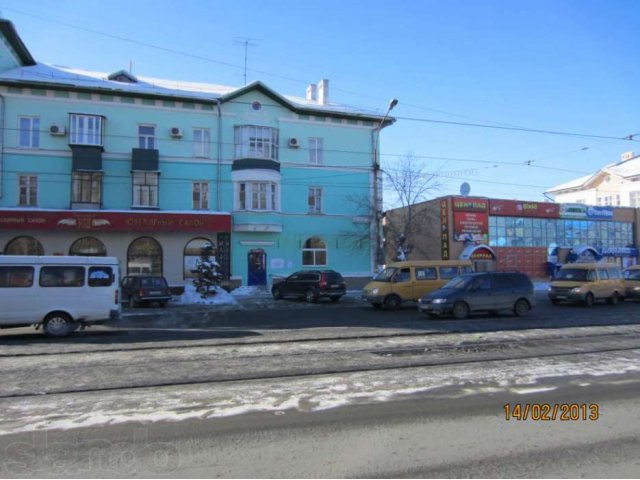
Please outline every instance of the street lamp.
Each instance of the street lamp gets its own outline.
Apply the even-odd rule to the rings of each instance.
[[[374,232],[375,250],[374,254],[375,258],[374,268],[375,272],[379,270],[379,265],[383,265],[384,259],[382,244],[382,237],[380,225],[382,214],[382,182],[380,166],[379,151],[379,134],[390,112],[398,103],[398,99],[393,98],[389,103],[388,107],[382,119],[374,131],[373,158],[373,170],[374,190],[373,194],[374,214]]]

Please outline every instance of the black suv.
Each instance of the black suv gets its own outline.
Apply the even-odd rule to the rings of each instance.
[[[535,297],[533,284],[526,274],[515,272],[486,272],[458,276],[452,279],[440,289],[429,293],[419,299],[418,309],[432,317],[451,314],[458,319],[466,318],[470,313],[481,312],[496,313],[501,310],[509,310],[518,316],[525,316],[535,304]]]
[[[323,297],[327,297],[332,301],[338,301],[346,292],[346,284],[341,274],[332,270],[310,270],[296,272],[280,282],[273,285],[272,290],[272,294],[275,300],[281,299],[287,296],[292,296],[303,298],[308,302],[314,302]]]
[[[123,303],[127,303],[131,308],[145,303],[158,302],[163,308],[171,298],[171,293],[169,287],[165,278],[161,276],[143,276],[127,276],[122,279],[121,286]]]

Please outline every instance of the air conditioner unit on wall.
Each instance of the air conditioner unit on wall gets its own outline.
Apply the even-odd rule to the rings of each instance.
[[[299,141],[297,138],[293,137],[291,138],[289,138],[289,140],[288,144],[290,148],[298,148],[299,146]]]
[[[181,138],[183,135],[182,130],[178,127],[172,127],[170,131],[170,133],[171,137],[176,138]]]
[[[52,124],[49,128],[49,133],[53,136],[62,136],[66,135],[66,128],[57,124]]]

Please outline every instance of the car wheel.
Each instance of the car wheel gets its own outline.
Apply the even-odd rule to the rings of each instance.
[[[587,307],[592,307],[594,304],[595,299],[592,293],[587,293],[587,294],[584,301],[584,305]]]
[[[615,291],[611,297],[607,299],[607,303],[611,305],[614,305],[618,303],[620,299],[619,294],[616,292]]]
[[[519,317],[523,317],[527,315],[528,314],[530,310],[530,306],[528,302],[524,299],[520,299],[516,301],[516,302],[513,310],[515,315]]]
[[[469,308],[467,304],[463,302],[458,302],[454,304],[452,312],[455,319],[462,319],[466,318],[469,314]]]
[[[74,321],[66,313],[52,313],[45,318],[44,325],[44,331],[48,336],[57,337],[63,337],[68,335],[77,328]]]
[[[384,304],[386,308],[390,310],[394,310],[399,308],[401,304],[401,300],[398,296],[394,295],[390,295],[390,296],[386,298]]]
[[[279,300],[283,298],[283,293],[281,287],[276,286],[272,288],[272,295],[275,300]]]
[[[316,295],[314,290],[312,289],[308,289],[305,294],[305,300],[309,303],[314,303],[316,300]]]
[[[340,300],[341,296],[339,295],[335,296],[331,296],[329,297],[332,302],[336,302]]]

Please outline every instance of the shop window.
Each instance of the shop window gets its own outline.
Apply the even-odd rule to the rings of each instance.
[[[302,251],[302,266],[327,266],[327,251],[325,242],[318,237],[311,237],[305,241]]]
[[[5,248],[4,255],[37,255],[39,256],[44,255],[44,250],[40,242],[34,238],[29,236],[21,236],[13,239],[8,242]]]
[[[200,258],[202,248],[207,244],[213,244],[216,257],[217,257],[217,252],[216,243],[207,238],[202,237],[198,238],[195,238],[189,241],[185,246],[183,254],[183,279],[194,278],[198,275],[192,272],[197,267],[197,262]]]
[[[133,241],[129,246],[127,253],[127,275],[162,275],[163,257],[162,247],[156,240],[150,237],[142,237]]]
[[[76,256],[107,256],[107,251],[105,246],[99,239],[92,237],[84,237],[75,241],[71,246],[69,251],[69,255]]]

